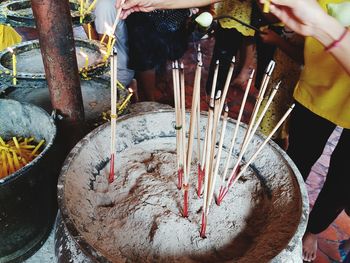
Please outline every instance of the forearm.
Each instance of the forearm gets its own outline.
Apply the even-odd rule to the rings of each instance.
[[[204,6],[222,1],[223,0],[170,0],[166,1],[162,0],[158,0],[154,2],[154,5],[155,9],[175,9],[186,8],[199,7]]]
[[[322,44],[326,47],[332,44],[333,42],[338,40],[344,32],[344,27],[337,20],[330,16],[325,14],[320,19],[319,23],[316,24],[314,32],[312,36],[318,40]],[[338,62],[342,65],[350,76],[350,33],[348,29],[346,36],[334,47],[329,50],[329,53],[333,55]]]

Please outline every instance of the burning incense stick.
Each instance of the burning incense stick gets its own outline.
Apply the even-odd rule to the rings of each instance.
[[[119,22],[122,9],[123,3],[124,5],[125,0],[122,0],[120,6],[120,7],[117,11],[116,18],[113,24],[112,29],[112,30],[113,35],[116,30],[118,23]]]
[[[111,74],[110,72],[111,78],[111,136],[110,155],[111,153],[110,160],[110,171],[108,180],[111,184],[114,180],[115,172],[115,167],[116,145],[116,130],[117,108],[116,104],[117,98],[117,52],[115,47],[112,48],[111,61]]]
[[[224,190],[224,189],[223,185],[227,175],[228,169],[232,155],[233,149],[235,144],[238,131],[245,106],[248,96],[252,83],[254,75],[255,70],[252,70],[246,88],[242,101],[240,109],[236,123],[229,151],[227,157],[225,165],[224,171],[221,178],[221,185],[217,201],[218,205],[220,205],[221,201],[222,201],[221,196]]]

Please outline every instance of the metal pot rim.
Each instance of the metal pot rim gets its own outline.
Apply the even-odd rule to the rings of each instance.
[[[10,183],[15,180],[22,175],[26,174],[27,171],[32,168],[32,166],[41,161],[43,157],[52,146],[54,142],[57,135],[57,127],[56,127],[54,119],[45,111],[41,108],[29,103],[23,102],[19,102],[15,100],[9,99],[1,99],[0,97],[0,102],[3,101],[8,101],[31,107],[44,116],[46,116],[49,120],[52,125],[53,130],[53,134],[49,142],[46,143],[45,146],[44,150],[32,161],[20,169],[10,175],[5,177],[5,178],[0,179],[0,186]]]

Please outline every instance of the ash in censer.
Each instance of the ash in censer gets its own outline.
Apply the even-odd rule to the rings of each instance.
[[[104,126],[96,130],[82,141],[75,149],[63,168],[63,173],[60,180],[63,184],[63,212],[71,221],[82,237],[91,247],[112,262],[256,262],[256,257],[261,262],[267,262],[277,255],[287,245],[297,229],[301,215],[300,191],[296,182],[293,171],[280,153],[271,146],[266,147],[254,164],[230,191],[220,207],[213,204],[208,219],[207,238],[203,239],[199,235],[203,200],[196,195],[197,169],[196,160],[192,163],[190,181],[189,215],[186,219],[181,215],[182,203],[182,191],[177,190],[177,175],[175,141],[175,133],[172,125],[173,111],[142,114],[122,119],[117,126],[118,150],[116,166],[117,172],[114,183],[108,184],[107,180],[109,171],[108,156],[109,126]],[[252,155],[257,146],[263,139],[255,136],[246,155]],[[244,128],[240,127],[239,140],[243,140]],[[234,129],[234,123],[228,123],[228,133]],[[228,152],[224,148],[223,159]]]

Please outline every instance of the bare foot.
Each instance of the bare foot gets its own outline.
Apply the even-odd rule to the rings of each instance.
[[[303,260],[307,262],[311,262],[316,259],[317,245],[317,235],[313,234],[309,232],[306,232],[303,238]]]

